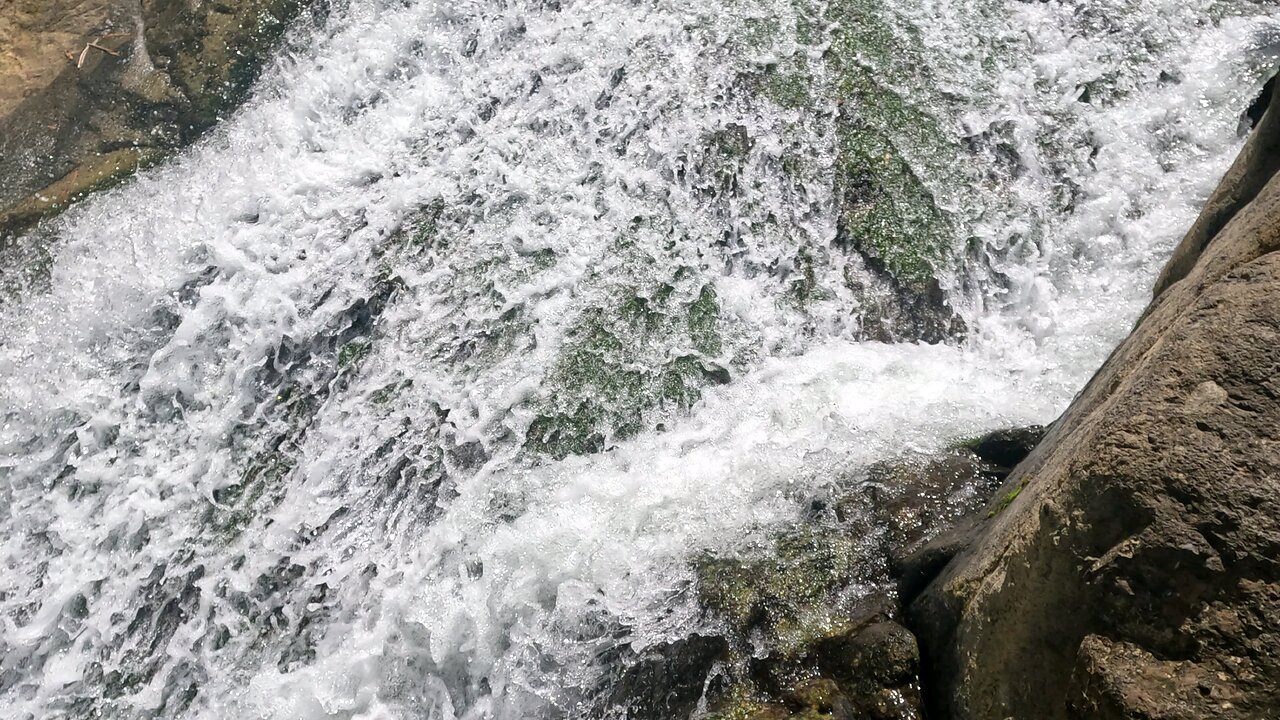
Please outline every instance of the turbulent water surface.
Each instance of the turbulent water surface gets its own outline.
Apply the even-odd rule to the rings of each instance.
[[[638,651],[700,630],[687,559],[697,551],[731,552],[793,520],[814,490],[873,461],[998,426],[1052,420],[1134,321],[1158,266],[1241,144],[1241,117],[1280,41],[1280,9],[1245,0],[1089,0],[1069,3],[978,0],[350,0],[302,22],[250,103],[194,149],[21,239],[29,265],[6,267],[0,325],[0,707],[6,717],[517,718],[599,715],[602,677]],[[912,257],[935,274],[969,331],[937,345],[867,341],[877,301],[864,259],[838,242],[844,157],[873,134],[931,201],[927,218],[898,196],[897,234],[943,238]],[[865,122],[841,125],[851,107]]]

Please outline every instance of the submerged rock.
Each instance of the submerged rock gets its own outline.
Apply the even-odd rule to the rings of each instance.
[[[680,641],[665,644],[648,650],[631,664],[619,678],[613,679],[603,693],[599,707],[622,711],[621,716],[635,720],[650,718],[661,720],[691,716],[703,694],[706,679],[715,664],[725,656],[728,646],[724,638],[695,635]],[[602,714],[611,715],[606,709]]]
[[[779,163],[788,186],[801,191],[783,202],[803,204],[811,195],[807,187],[819,177],[832,202],[821,209],[832,214],[835,233],[791,238],[796,248],[767,268],[788,283],[788,300],[801,311],[836,300],[850,320],[850,336],[873,341],[943,343],[960,341],[967,332],[966,324],[949,299],[969,257],[960,251],[971,211],[953,193],[962,185],[960,169],[978,150],[961,141],[963,130],[953,118],[953,97],[944,92],[934,67],[941,59],[926,43],[915,15],[873,0],[838,0],[826,4],[797,3],[795,20],[782,17],[750,18],[739,41],[743,52],[769,54],[771,61],[740,75],[736,91],[781,112],[792,127],[809,127],[808,145],[818,136],[830,143],[830,158],[813,167],[784,143]],[[751,127],[732,125],[708,140],[707,164],[720,169],[703,188],[731,191],[757,181],[740,175],[735,160],[748,154],[753,143],[769,148],[777,142],[755,143]],[[980,0],[972,10],[978,16],[1005,12],[987,0]],[[794,23],[794,35],[782,43],[773,40],[787,35],[783,28]],[[796,53],[794,43],[808,48]]]
[[[1153,301],[1131,336],[1119,347],[1033,453],[1011,474],[991,510],[994,518],[911,605],[908,616],[921,641],[932,717],[965,718],[1197,718],[1256,719],[1280,717],[1280,389],[1277,385],[1280,352],[1280,109],[1274,103],[1262,117],[1248,144],[1161,275]]]
[[[952,309],[944,291],[936,279],[930,278],[912,283],[905,283],[891,274],[884,265],[871,256],[863,256],[862,262],[864,273],[846,272],[845,283],[861,301],[861,336],[868,340],[888,343],[916,341],[935,344],[962,339],[968,331],[962,318]]]
[[[109,186],[200,135],[245,97],[259,70],[293,18],[308,4],[307,0],[224,0],[215,4],[183,0],[13,0],[0,8],[0,137],[0,241],[61,210],[82,196]]]
[[[164,152],[155,148],[127,148],[86,157],[81,163],[65,175],[49,185],[9,206],[0,217],[0,225],[13,233],[29,226],[43,218],[60,212],[85,195],[113,186],[139,169],[161,157]]]
[[[972,452],[963,449],[931,456],[913,457],[878,464],[869,469],[867,480],[858,493],[848,495],[840,501],[842,505],[856,504],[860,508],[870,508],[875,515],[877,524],[885,534],[885,552],[891,558],[911,550],[954,525],[959,520],[983,507],[992,492],[998,487],[1000,467],[986,463]]]

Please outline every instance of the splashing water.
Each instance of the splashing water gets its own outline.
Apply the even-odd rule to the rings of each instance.
[[[989,427],[1052,420],[1126,331],[1147,298],[1150,278],[1242,143],[1238,121],[1280,39],[1280,13],[1248,2],[1098,0],[1087,2],[721,0],[697,3],[572,0],[393,2],[352,2],[301,28],[248,105],[185,155],[79,207],[21,243],[48,243],[52,265],[0,311],[0,703],[7,717],[519,718],[592,714],[607,658],[695,633],[703,621],[691,596],[690,553],[732,548],[789,521],[817,484],[905,450],[928,450]],[[926,260],[970,329],[965,342],[891,345],[865,341],[875,298],[858,292],[865,262],[838,248],[843,154],[875,130],[945,216],[945,245]],[[839,119],[851,103],[870,121],[850,131]]]

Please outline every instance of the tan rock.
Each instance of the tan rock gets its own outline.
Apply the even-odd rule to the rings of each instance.
[[[114,32],[133,34],[137,3],[124,3],[117,0],[7,0],[0,8],[0,78],[0,119],[7,117],[27,98],[52,85],[63,71],[74,64],[88,43]]]
[[[116,168],[106,174],[119,181],[143,160],[151,161],[198,137],[245,96],[258,71],[289,22],[300,13],[308,0],[225,0],[215,3],[186,0],[5,0],[0,3],[0,246],[41,218],[60,211],[76,199],[109,183],[101,182],[104,168]]]

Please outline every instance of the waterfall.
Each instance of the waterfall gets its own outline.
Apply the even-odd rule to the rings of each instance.
[[[1138,317],[1159,267],[1243,142],[1240,117],[1280,47],[1280,10],[1244,0],[827,0],[349,0],[295,31],[247,104],[184,154],[80,205],[16,242],[23,263],[0,271],[0,706],[8,718],[547,718],[597,715],[608,672],[641,650],[704,630],[687,559],[699,551],[732,552],[795,520],[816,489],[873,461],[1005,425],[1052,421]],[[891,293],[933,282],[959,330],[922,342],[882,342]]]

